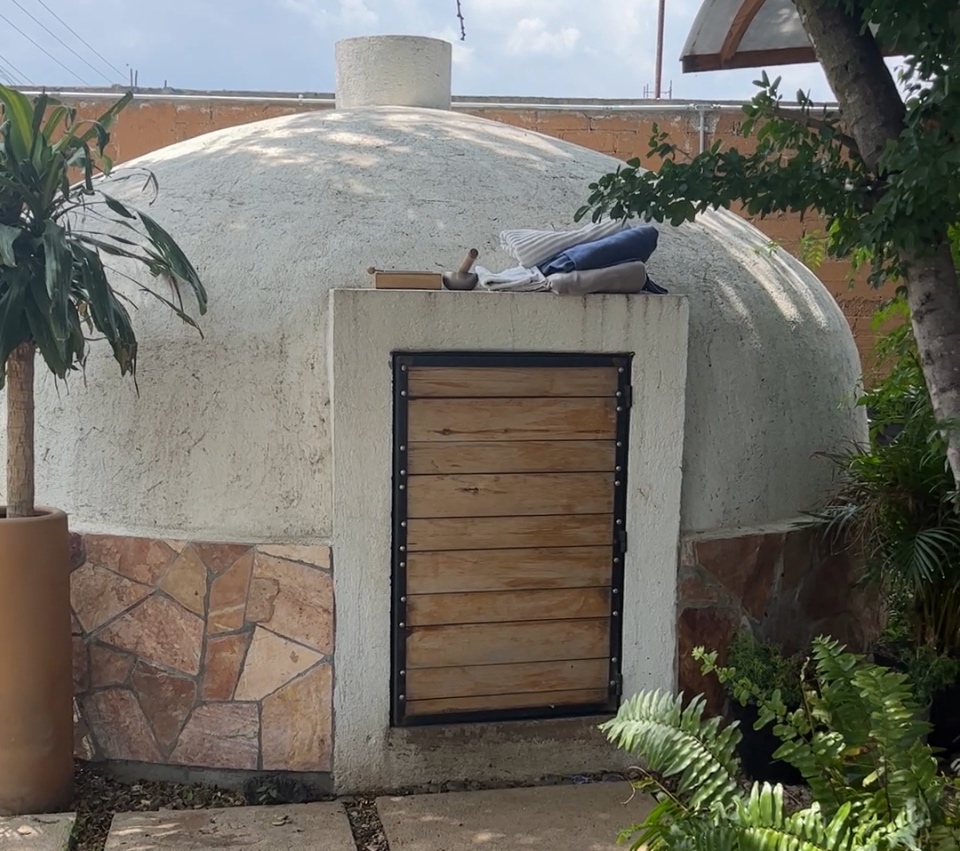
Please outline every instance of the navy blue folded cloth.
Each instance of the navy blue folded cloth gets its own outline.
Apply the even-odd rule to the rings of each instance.
[[[538,267],[542,274],[548,276],[552,274],[594,270],[636,261],[646,262],[656,249],[659,234],[656,228],[651,226],[640,226],[623,230],[595,241],[578,245],[567,249]]]

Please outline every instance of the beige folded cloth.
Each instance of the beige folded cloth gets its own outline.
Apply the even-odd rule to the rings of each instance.
[[[550,291],[563,295],[612,294],[640,293],[648,280],[644,262],[637,261],[601,269],[554,274],[547,277]]]

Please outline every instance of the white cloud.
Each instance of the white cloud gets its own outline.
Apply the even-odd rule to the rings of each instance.
[[[540,18],[527,17],[520,20],[506,42],[507,52],[513,55],[542,54],[561,56],[570,54],[576,47],[581,35],[579,28],[568,26],[553,30],[549,29],[546,23]]]
[[[321,30],[336,26],[370,26],[377,23],[379,19],[378,14],[369,8],[364,0],[338,0],[334,3],[326,2],[321,4],[318,0],[284,0],[285,7],[308,18],[314,26]]]
[[[450,42],[452,46],[452,62],[456,66],[466,69],[472,66],[474,58],[474,48],[467,43],[461,40],[460,32],[456,31],[452,28],[447,28],[442,30],[432,31],[426,34],[430,37]]]

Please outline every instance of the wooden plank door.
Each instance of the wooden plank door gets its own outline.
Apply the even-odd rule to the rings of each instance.
[[[619,701],[627,442],[631,395],[629,355],[407,353],[394,355],[394,436],[392,718],[399,725],[495,720],[613,712]]]

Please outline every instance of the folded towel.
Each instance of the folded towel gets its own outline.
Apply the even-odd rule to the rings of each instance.
[[[600,269],[556,274],[549,276],[547,280],[551,291],[561,295],[582,295],[598,293],[638,293],[644,291],[647,280],[645,263],[638,261]]]
[[[493,272],[481,266],[477,266],[474,270],[478,276],[480,288],[495,291],[531,292],[546,291],[548,287],[545,276],[536,268],[514,267],[498,273]]]
[[[567,249],[544,264],[539,265],[540,271],[548,277],[552,274],[594,270],[636,261],[647,262],[656,248],[659,235],[657,229],[651,226],[639,226],[615,233],[593,242],[577,245]]]
[[[587,225],[574,231],[546,231],[530,229],[504,230],[500,235],[501,248],[507,254],[515,259],[521,267],[536,267],[568,248],[600,239],[625,229],[628,225],[624,219],[620,221],[607,221]]]

